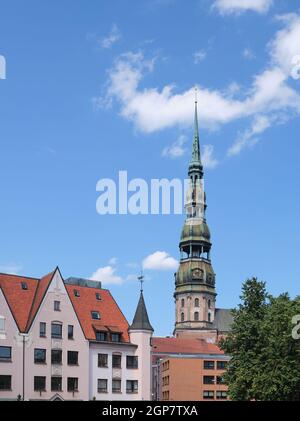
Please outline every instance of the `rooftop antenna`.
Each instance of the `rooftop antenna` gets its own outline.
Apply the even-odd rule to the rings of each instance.
[[[143,270],[141,270],[141,272],[140,276],[137,277],[139,278],[137,278],[141,285],[141,289],[140,290],[142,294],[143,290],[143,286],[144,280]]]

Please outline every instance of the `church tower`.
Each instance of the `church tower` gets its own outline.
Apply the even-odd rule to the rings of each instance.
[[[204,175],[200,152],[197,107],[197,100],[195,101],[194,134],[192,152],[192,157],[190,162],[188,171],[189,183],[187,191],[185,206],[186,218],[181,235],[179,247],[180,249],[180,265],[175,277],[175,291],[174,296],[176,309],[175,336],[186,336],[209,337],[209,332],[214,329],[215,307],[215,300],[216,296],[215,285],[215,277],[210,258],[211,242],[209,229],[206,220],[206,198],[204,190],[203,175]]]

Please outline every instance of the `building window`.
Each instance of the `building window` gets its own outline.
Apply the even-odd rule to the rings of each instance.
[[[72,325],[68,325],[68,339],[70,339],[70,340],[74,338],[74,326]]]
[[[185,300],[183,299],[181,299],[181,307],[183,308],[185,305]]]
[[[203,399],[214,399],[214,391],[203,391]]]
[[[101,294],[100,293],[96,293],[95,296],[96,296],[96,300],[101,301]]]
[[[4,332],[5,330],[5,319],[4,317],[0,317],[0,332]]]
[[[184,322],[184,314],[182,311],[181,316],[181,322]]]
[[[211,301],[209,298],[208,303],[208,309],[211,309]]]
[[[60,311],[60,301],[54,301],[54,311]]]
[[[34,378],[34,391],[40,391],[38,392],[45,391],[46,391],[46,377],[36,376]]]
[[[62,377],[51,377],[51,391],[62,391]]]
[[[67,388],[69,392],[73,392],[78,391],[78,378],[69,377],[67,380]]]
[[[44,322],[40,322],[40,331],[39,333],[40,337],[46,337],[46,323]]]
[[[216,398],[218,399],[222,399],[226,400],[227,398],[227,392],[225,391],[217,391],[216,394]]]
[[[222,376],[217,376],[216,378],[216,382],[218,385],[225,384]]]
[[[51,364],[60,365],[62,364],[62,350],[54,349],[52,350],[51,351]]]
[[[74,296],[76,297],[80,297],[80,292],[79,291],[75,289],[74,292]]]
[[[199,312],[195,312],[194,315],[194,321],[199,321]]]
[[[78,352],[76,351],[68,351],[67,356],[67,361],[68,365],[78,365]]]
[[[203,379],[203,384],[209,385],[213,385],[215,383],[215,379],[214,376],[204,376]]]
[[[226,369],[227,365],[227,361],[217,361],[217,369],[220,370]]]
[[[113,379],[112,382],[112,392],[115,393],[121,393],[121,380],[117,379]]]
[[[91,314],[92,319],[97,320],[101,319],[100,318],[100,313],[97,311],[92,311]]]
[[[34,349],[34,363],[37,364],[46,364],[46,349],[36,349],[38,348]]]
[[[98,393],[107,393],[108,391],[108,380],[106,379],[98,379]]]
[[[98,367],[108,367],[108,355],[106,354],[98,354]]]
[[[208,313],[208,322],[211,322],[211,313]]]
[[[12,355],[12,348],[10,347],[4,346],[0,346],[0,361],[11,361]]]
[[[119,333],[112,333],[111,336],[111,341],[114,342],[121,342],[121,334]]]
[[[21,286],[22,290],[28,290],[28,286],[26,282],[21,282]]]
[[[113,354],[112,357],[112,367],[115,368],[121,368],[121,362],[122,356],[119,354]]]
[[[126,365],[127,369],[137,369],[138,367],[138,356],[127,356],[126,359]]]
[[[97,341],[101,341],[103,342],[107,341],[107,334],[108,333],[104,332],[97,331],[96,334],[96,339]]]
[[[197,307],[199,307],[199,298],[195,298],[194,306]]]
[[[137,393],[138,393],[138,381],[136,380],[127,380],[126,383],[126,393],[130,394]]]
[[[9,375],[0,375],[0,390],[3,391],[7,390],[11,390],[11,376]]]
[[[215,362],[211,360],[205,360],[203,365],[204,369],[214,370],[215,368]]]
[[[54,338],[61,339],[62,337],[62,324],[58,323],[52,323],[51,326],[51,337]]]

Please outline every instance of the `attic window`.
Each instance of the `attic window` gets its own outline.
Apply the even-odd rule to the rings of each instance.
[[[74,296],[76,297],[80,297],[80,292],[78,290],[74,290]]]
[[[99,293],[94,294],[96,295],[96,300],[100,301],[101,299],[101,294]]]
[[[92,319],[97,320],[101,319],[100,318],[100,313],[97,311],[92,311],[91,313]]]
[[[21,282],[21,286],[22,290],[28,290],[28,286],[26,282]]]

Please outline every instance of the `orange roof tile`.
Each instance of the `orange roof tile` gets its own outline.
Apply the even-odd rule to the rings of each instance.
[[[30,312],[35,295],[39,280],[35,278],[30,278],[14,275],[4,274],[0,274],[0,286],[20,331],[25,332]],[[21,285],[22,281],[26,283],[28,288],[27,290],[22,290]]]
[[[172,337],[168,338],[158,337],[153,337],[152,342],[152,351],[154,354],[159,353],[168,354],[166,353],[175,354],[225,354],[217,345],[209,343],[202,339],[191,338],[176,338]]]
[[[103,328],[103,330],[107,329],[113,332],[117,332],[122,333],[122,342],[129,342],[128,328],[129,326],[127,321],[110,292],[105,289],[99,289],[68,284],[66,287],[80,323],[86,338],[90,340],[96,340],[96,330]],[[99,321],[92,319],[91,314],[92,311],[99,311],[101,319]],[[96,300],[96,293],[101,293],[101,300]],[[79,291],[80,296],[76,297],[73,290]]]

